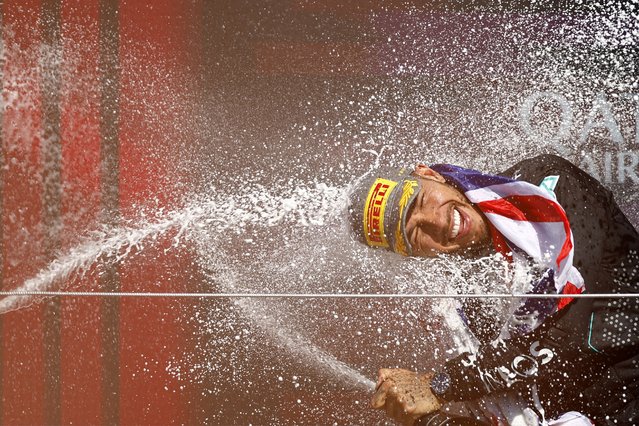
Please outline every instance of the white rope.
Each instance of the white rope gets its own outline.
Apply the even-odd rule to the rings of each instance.
[[[368,299],[411,298],[488,298],[492,299],[501,298],[528,298],[543,299],[566,298],[607,298],[611,299],[622,298],[639,298],[639,293],[568,294],[515,294],[503,293],[453,294],[425,293],[360,293],[228,293],[148,292],[100,292],[78,291],[17,291],[0,291],[0,296],[31,296],[64,297],[157,297],[197,298],[321,298]]]

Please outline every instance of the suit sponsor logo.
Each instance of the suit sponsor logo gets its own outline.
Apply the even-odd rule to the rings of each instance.
[[[485,369],[480,367],[477,362],[477,356],[473,354],[469,355],[466,360],[462,361],[463,366],[475,368],[488,391],[492,391],[511,387],[515,383],[520,382],[537,375],[540,366],[549,363],[554,357],[554,352],[548,348],[541,348],[540,341],[534,341],[529,348],[529,353],[518,354],[512,360],[509,365],[503,365]]]

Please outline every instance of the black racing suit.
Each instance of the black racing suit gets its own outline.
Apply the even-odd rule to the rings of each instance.
[[[475,300],[465,307],[471,330],[484,342],[475,355],[465,353],[447,362],[444,369],[451,379],[451,386],[443,398],[449,401],[473,401],[484,395],[501,393],[522,395],[532,399],[531,390],[535,388],[547,420],[567,411],[580,411],[596,424],[613,424],[622,425],[639,424],[639,405],[636,400],[639,393],[639,298],[577,298],[529,334],[509,339],[504,346],[488,344],[480,304]],[[569,162],[556,156],[542,155],[519,163],[501,174],[538,185],[546,176],[560,175],[555,192],[569,219],[574,239],[574,265],[584,278],[587,293],[637,293],[639,289],[639,235],[616,204],[611,193],[596,180]],[[472,424],[460,418],[445,423],[446,413],[438,412],[421,418],[418,424]],[[491,420],[485,413],[469,408],[468,415],[490,424]]]

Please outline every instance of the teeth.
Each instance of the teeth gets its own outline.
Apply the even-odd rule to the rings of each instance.
[[[460,228],[461,222],[461,218],[460,213],[456,210],[458,209],[453,209],[453,226],[451,234],[451,239],[453,239],[458,235]]]

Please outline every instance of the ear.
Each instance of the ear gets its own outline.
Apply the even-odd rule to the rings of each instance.
[[[445,180],[443,176],[434,170],[425,165],[420,163],[415,168],[414,174],[425,179],[434,180],[441,183],[445,183]]]

